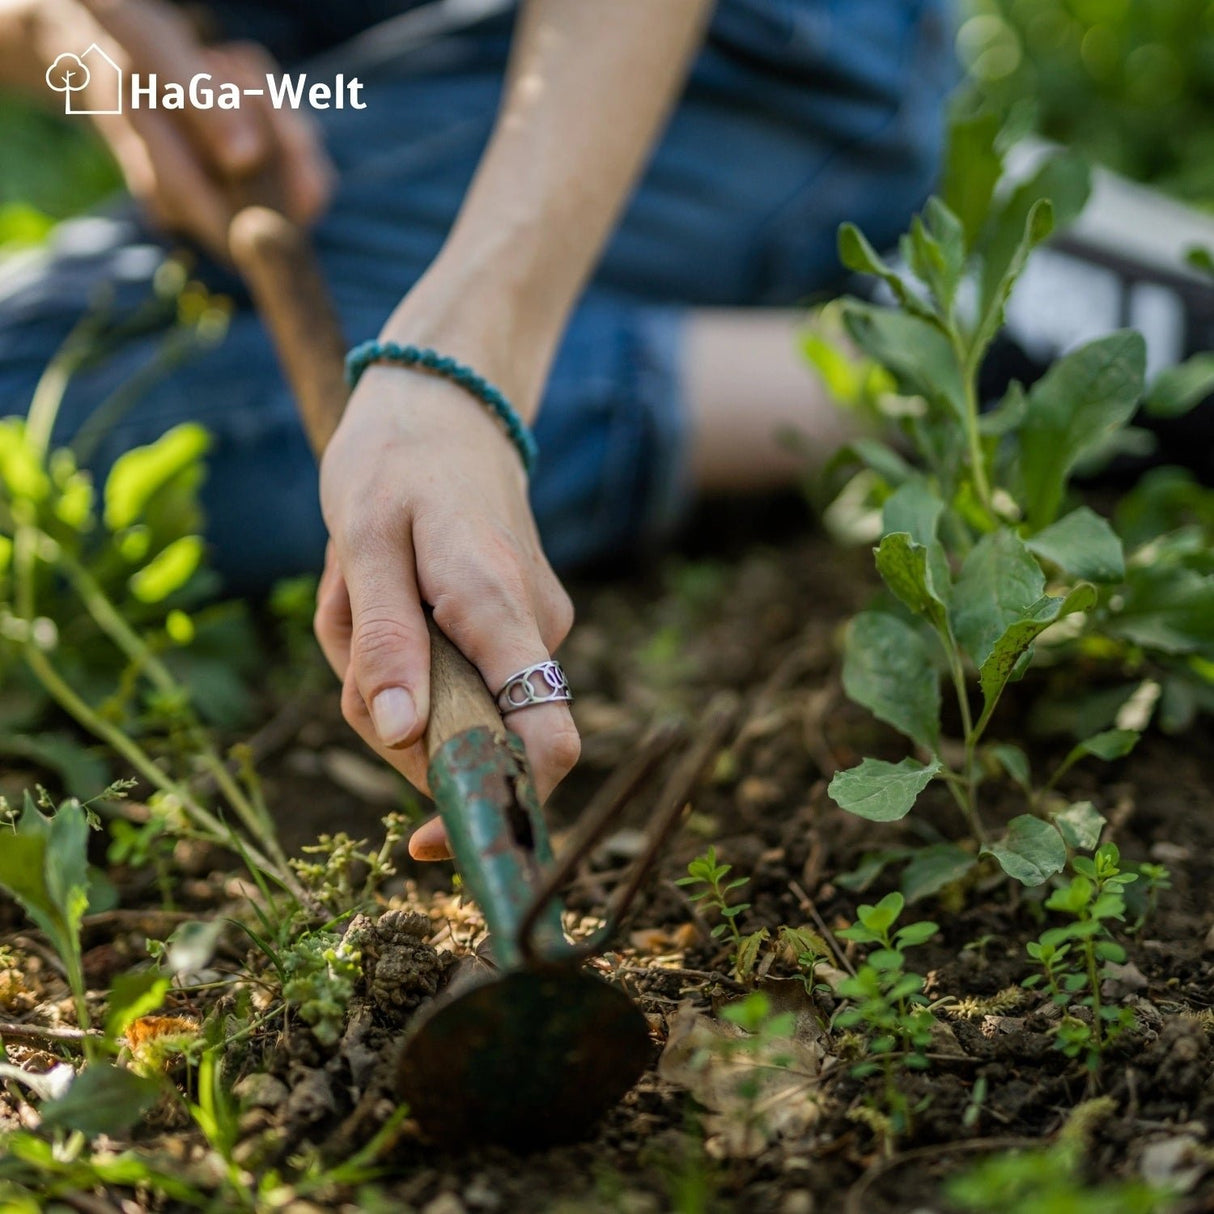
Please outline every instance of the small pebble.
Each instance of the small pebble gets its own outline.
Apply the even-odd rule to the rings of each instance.
[[[815,1203],[812,1193],[807,1190],[796,1190],[785,1195],[780,1206],[780,1214],[813,1214]]]

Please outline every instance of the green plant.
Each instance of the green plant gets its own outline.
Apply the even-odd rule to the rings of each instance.
[[[906,970],[905,949],[927,942],[939,929],[935,923],[924,921],[894,929],[905,905],[902,895],[893,891],[875,905],[861,905],[857,912],[858,922],[840,932],[841,937],[861,944],[876,945],[853,976],[840,983],[836,992],[850,1003],[833,1018],[836,1028],[860,1030],[866,1041],[866,1057],[852,1068],[852,1075],[861,1078],[882,1072],[884,1112],[892,1138],[911,1130],[912,1108],[897,1079],[902,1070],[924,1070],[930,1065],[926,1053],[930,1043],[933,1020],[924,991],[924,977]]]
[[[1069,1057],[1083,1057],[1090,1072],[1099,1071],[1106,1050],[1135,1023],[1132,1010],[1106,1005],[1100,991],[1108,963],[1124,963],[1127,954],[1111,933],[1110,923],[1125,920],[1125,887],[1138,880],[1137,874],[1121,871],[1118,847],[1110,843],[1100,846],[1092,857],[1075,855],[1070,863],[1074,875],[1069,884],[1052,892],[1044,906],[1070,918],[1067,924],[1044,931],[1038,941],[1027,944],[1027,952],[1042,970],[1023,981],[1026,988],[1044,983],[1054,1003],[1065,1009],[1076,1004],[1090,1010],[1090,1021],[1067,1014],[1063,1016],[1056,1033],[1056,1046]]]
[[[1158,1214],[1172,1207],[1172,1196],[1139,1180],[1102,1179],[1093,1185],[1085,1178],[1077,1152],[1065,1142],[1041,1149],[1001,1152],[949,1180],[944,1187],[951,1209],[986,1214],[996,1209],[1006,1214]]]
[[[895,301],[893,307],[846,299],[839,307],[845,334],[880,373],[846,378],[818,340],[808,348],[827,382],[857,407],[874,406],[918,461],[872,438],[855,442],[836,466],[861,468],[846,493],[880,512],[876,565],[891,597],[851,620],[846,634],[843,679],[848,696],[907,737],[919,753],[895,763],[870,757],[833,777],[829,794],[845,809],[876,822],[904,818],[930,783],[943,784],[962,812],[975,839],[1013,876],[1032,885],[1063,869],[1068,854],[1064,830],[1042,813],[1044,803],[1020,746],[989,743],[987,731],[1008,685],[1022,676],[1045,641],[1068,642],[1084,634],[1124,640],[1137,603],[1121,540],[1107,520],[1069,497],[1072,474],[1116,451],[1144,394],[1145,345],[1138,333],[1118,332],[1067,354],[1028,391],[1015,383],[996,406],[983,412],[978,380],[985,356],[1002,322],[1005,304],[1032,251],[1064,220],[1079,212],[1089,191],[1085,166],[1067,154],[1048,158],[1033,178],[1008,192],[997,192],[1002,163],[997,125],[982,116],[955,124],[942,198],[932,198],[900,244],[901,268],[887,263],[851,224],[840,229],[840,257],[851,269],[877,276]],[[1214,574],[1187,569],[1173,574],[1174,589],[1187,592],[1169,637],[1173,654],[1214,659]],[[991,843],[979,796],[981,782],[1002,771],[1025,788],[1030,812],[1014,820],[1003,840]],[[1182,412],[1212,380],[1210,366],[1171,372],[1153,385],[1147,401],[1171,399]],[[1117,758],[1129,751],[1139,731],[1127,728],[1082,738],[1059,772],[1084,757]],[[942,678],[951,686],[961,730],[958,760],[943,736]],[[954,880],[968,865],[955,849],[940,852],[940,865]]]
[[[1214,202],[1214,173],[1211,169],[1214,121],[1214,20],[1207,0],[1119,0],[1115,3],[1085,3],[1080,0],[967,0],[958,45],[975,89],[992,104],[1032,122],[1044,135],[1069,145],[1123,173],[1207,206]]]
[[[151,377],[223,333],[226,305],[180,280],[148,304],[153,312],[171,302],[183,317],[168,346],[144,373],[98,408],[71,448],[53,449],[51,436],[68,381],[125,331],[100,315],[87,317],[44,373],[26,417],[0,420],[0,668],[6,691],[25,695],[16,724],[28,731],[53,705],[102,742],[151,787],[153,809],[178,835],[191,834],[238,850],[305,904],[308,898],[286,863],[248,767],[233,769],[215,747],[206,719],[234,722],[247,701],[227,657],[217,661],[216,651],[249,652],[242,618],[227,608],[205,609],[198,605],[216,586],[202,566],[201,513],[196,499],[208,437],[197,425],[176,426],[156,442],[121,455],[109,473],[98,504],[90,475],[79,467],[81,453]],[[37,749],[22,741],[25,752],[80,778],[80,751],[69,735],[31,735]],[[218,791],[228,809],[211,807],[198,790],[200,776]],[[249,842],[238,843],[224,812],[244,826]],[[0,750],[13,742],[0,733]]]
[[[766,928],[744,937],[735,921],[750,908],[749,902],[730,903],[729,894],[748,882],[748,878],[742,877],[726,880],[732,869],[731,865],[718,863],[715,847],[710,845],[704,853],[691,861],[688,866],[688,875],[676,880],[676,885],[695,888],[695,892],[687,895],[692,902],[700,903],[716,912],[721,921],[712,927],[710,933],[715,940],[729,934],[735,971],[740,977],[747,976],[753,971],[760,946],[769,938]]]
[[[342,831],[335,835],[321,834],[317,843],[300,848],[305,854],[319,857],[314,861],[291,859],[291,866],[318,904],[337,916],[366,908],[371,903],[375,891],[386,878],[395,874],[396,870],[391,858],[393,852],[408,833],[408,824],[402,815],[393,813],[384,817],[385,839],[377,850],[369,849],[367,840],[352,840]]]
[[[339,934],[329,931],[318,931],[305,934],[283,951],[278,960],[283,977],[282,995],[284,999],[311,1028],[316,1037],[322,1044],[333,1045],[340,1037],[345,1025],[346,1012],[361,972],[361,955],[346,944]]]

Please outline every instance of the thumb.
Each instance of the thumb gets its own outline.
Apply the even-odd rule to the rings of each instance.
[[[357,545],[346,553],[342,565],[350,602],[351,622],[350,647],[350,673],[381,744],[392,749],[409,746],[423,734],[429,710],[430,640],[418,591],[411,538],[395,533],[373,543]]]

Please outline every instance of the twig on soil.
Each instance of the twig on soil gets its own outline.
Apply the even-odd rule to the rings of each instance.
[[[856,977],[856,970],[840,946],[837,940],[818,911],[814,901],[797,881],[790,881],[789,888],[798,899],[804,909],[809,911],[815,923],[840,964],[852,977]]]
[[[926,1159],[934,1159],[951,1154],[964,1154],[1037,1147],[1041,1145],[1041,1139],[1022,1136],[1004,1136],[1000,1137],[965,1140],[916,1148],[891,1156],[872,1167],[849,1189],[844,1206],[844,1214],[869,1214],[870,1208],[865,1202],[869,1191],[877,1181],[904,1165]]]
[[[104,1033],[98,1030],[83,1030],[76,1028],[42,1026],[24,1023],[0,1022],[0,1040],[15,1042],[25,1042],[41,1044],[82,1044],[87,1041],[104,1039]]]

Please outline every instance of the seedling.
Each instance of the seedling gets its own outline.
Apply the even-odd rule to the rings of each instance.
[[[845,333],[871,363],[871,372],[848,379],[817,337],[808,349],[829,382],[859,407],[871,407],[897,428],[916,461],[871,438],[854,443],[841,462],[861,465],[861,497],[881,511],[876,565],[891,599],[853,619],[847,632],[843,678],[848,696],[909,738],[917,753],[896,763],[870,758],[835,775],[828,791],[841,808],[884,823],[905,817],[930,783],[943,784],[960,809],[973,835],[1012,877],[1036,885],[1064,867],[1068,851],[1063,831],[1043,817],[1027,759],[1018,746],[988,746],[987,730],[1008,685],[1023,676],[1044,633],[1077,635],[1094,614],[1107,635],[1125,635],[1126,602],[1117,596],[1128,575],[1122,541],[1106,519],[1069,499],[1070,480],[1076,469],[1112,452],[1144,395],[1145,344],[1138,333],[1119,331],[1062,357],[1029,391],[1014,383],[1001,402],[984,412],[978,383],[984,358],[1001,325],[1007,301],[1034,248],[1082,207],[1088,193],[1087,169],[1072,155],[1049,158],[1033,178],[1002,196],[995,191],[1002,164],[994,129],[963,122],[956,127],[943,198],[932,198],[900,244],[900,265],[886,262],[853,225],[840,229],[840,256],[852,270],[876,276],[894,301],[893,307],[846,299],[840,309]],[[1005,771],[1027,791],[1030,813],[1015,820],[1005,838],[992,844],[980,805],[979,787],[992,771]],[[1081,741],[1049,783],[1054,784],[1079,758],[1121,758],[1137,741],[1137,731],[1123,728]],[[1212,369],[1203,365],[1157,381],[1149,400],[1180,396],[1180,412],[1199,398],[1177,386],[1185,374],[1208,390]],[[952,762],[942,734],[941,679],[951,686],[961,726],[960,758]],[[1187,571],[1174,574],[1214,619],[1214,576],[1199,582]],[[1195,649],[1214,645],[1207,617],[1192,609],[1185,644]]]
[[[906,971],[904,950],[926,942],[939,930],[935,923],[924,921],[894,929],[905,905],[902,895],[894,891],[875,905],[862,905],[857,910],[858,922],[838,933],[841,937],[858,943],[876,945],[854,977],[840,983],[836,992],[852,1003],[834,1017],[835,1027],[860,1030],[867,1040],[867,1057],[851,1069],[856,1078],[883,1073],[884,1116],[893,1137],[911,1131],[913,1109],[897,1081],[901,1069],[924,1070],[930,1065],[925,1053],[930,1043],[933,1018],[923,991],[925,980],[921,975]]]
[[[1103,844],[1092,857],[1075,856],[1070,864],[1075,876],[1066,887],[1053,891],[1044,906],[1071,918],[1066,925],[1050,929],[1025,947],[1042,972],[1024,980],[1026,988],[1044,983],[1053,1001],[1063,1009],[1076,1004],[1090,1009],[1091,1022],[1066,1014],[1058,1026],[1055,1045],[1070,1058],[1083,1057],[1090,1073],[1100,1070],[1105,1052],[1135,1022],[1131,1009],[1106,1006],[1100,993],[1107,963],[1124,963],[1127,953],[1112,935],[1110,923],[1125,920],[1125,887],[1137,880],[1137,874],[1121,871],[1119,850],[1112,844]]]
[[[750,902],[730,903],[729,894],[749,882],[745,876],[726,880],[732,869],[731,865],[718,863],[715,847],[710,845],[704,853],[691,861],[688,866],[688,875],[675,881],[676,885],[694,888],[695,892],[688,895],[690,901],[700,903],[716,912],[721,921],[711,928],[710,933],[715,940],[729,935],[735,971],[741,979],[753,972],[760,946],[769,937],[765,928],[744,937],[735,921],[751,907]]]

